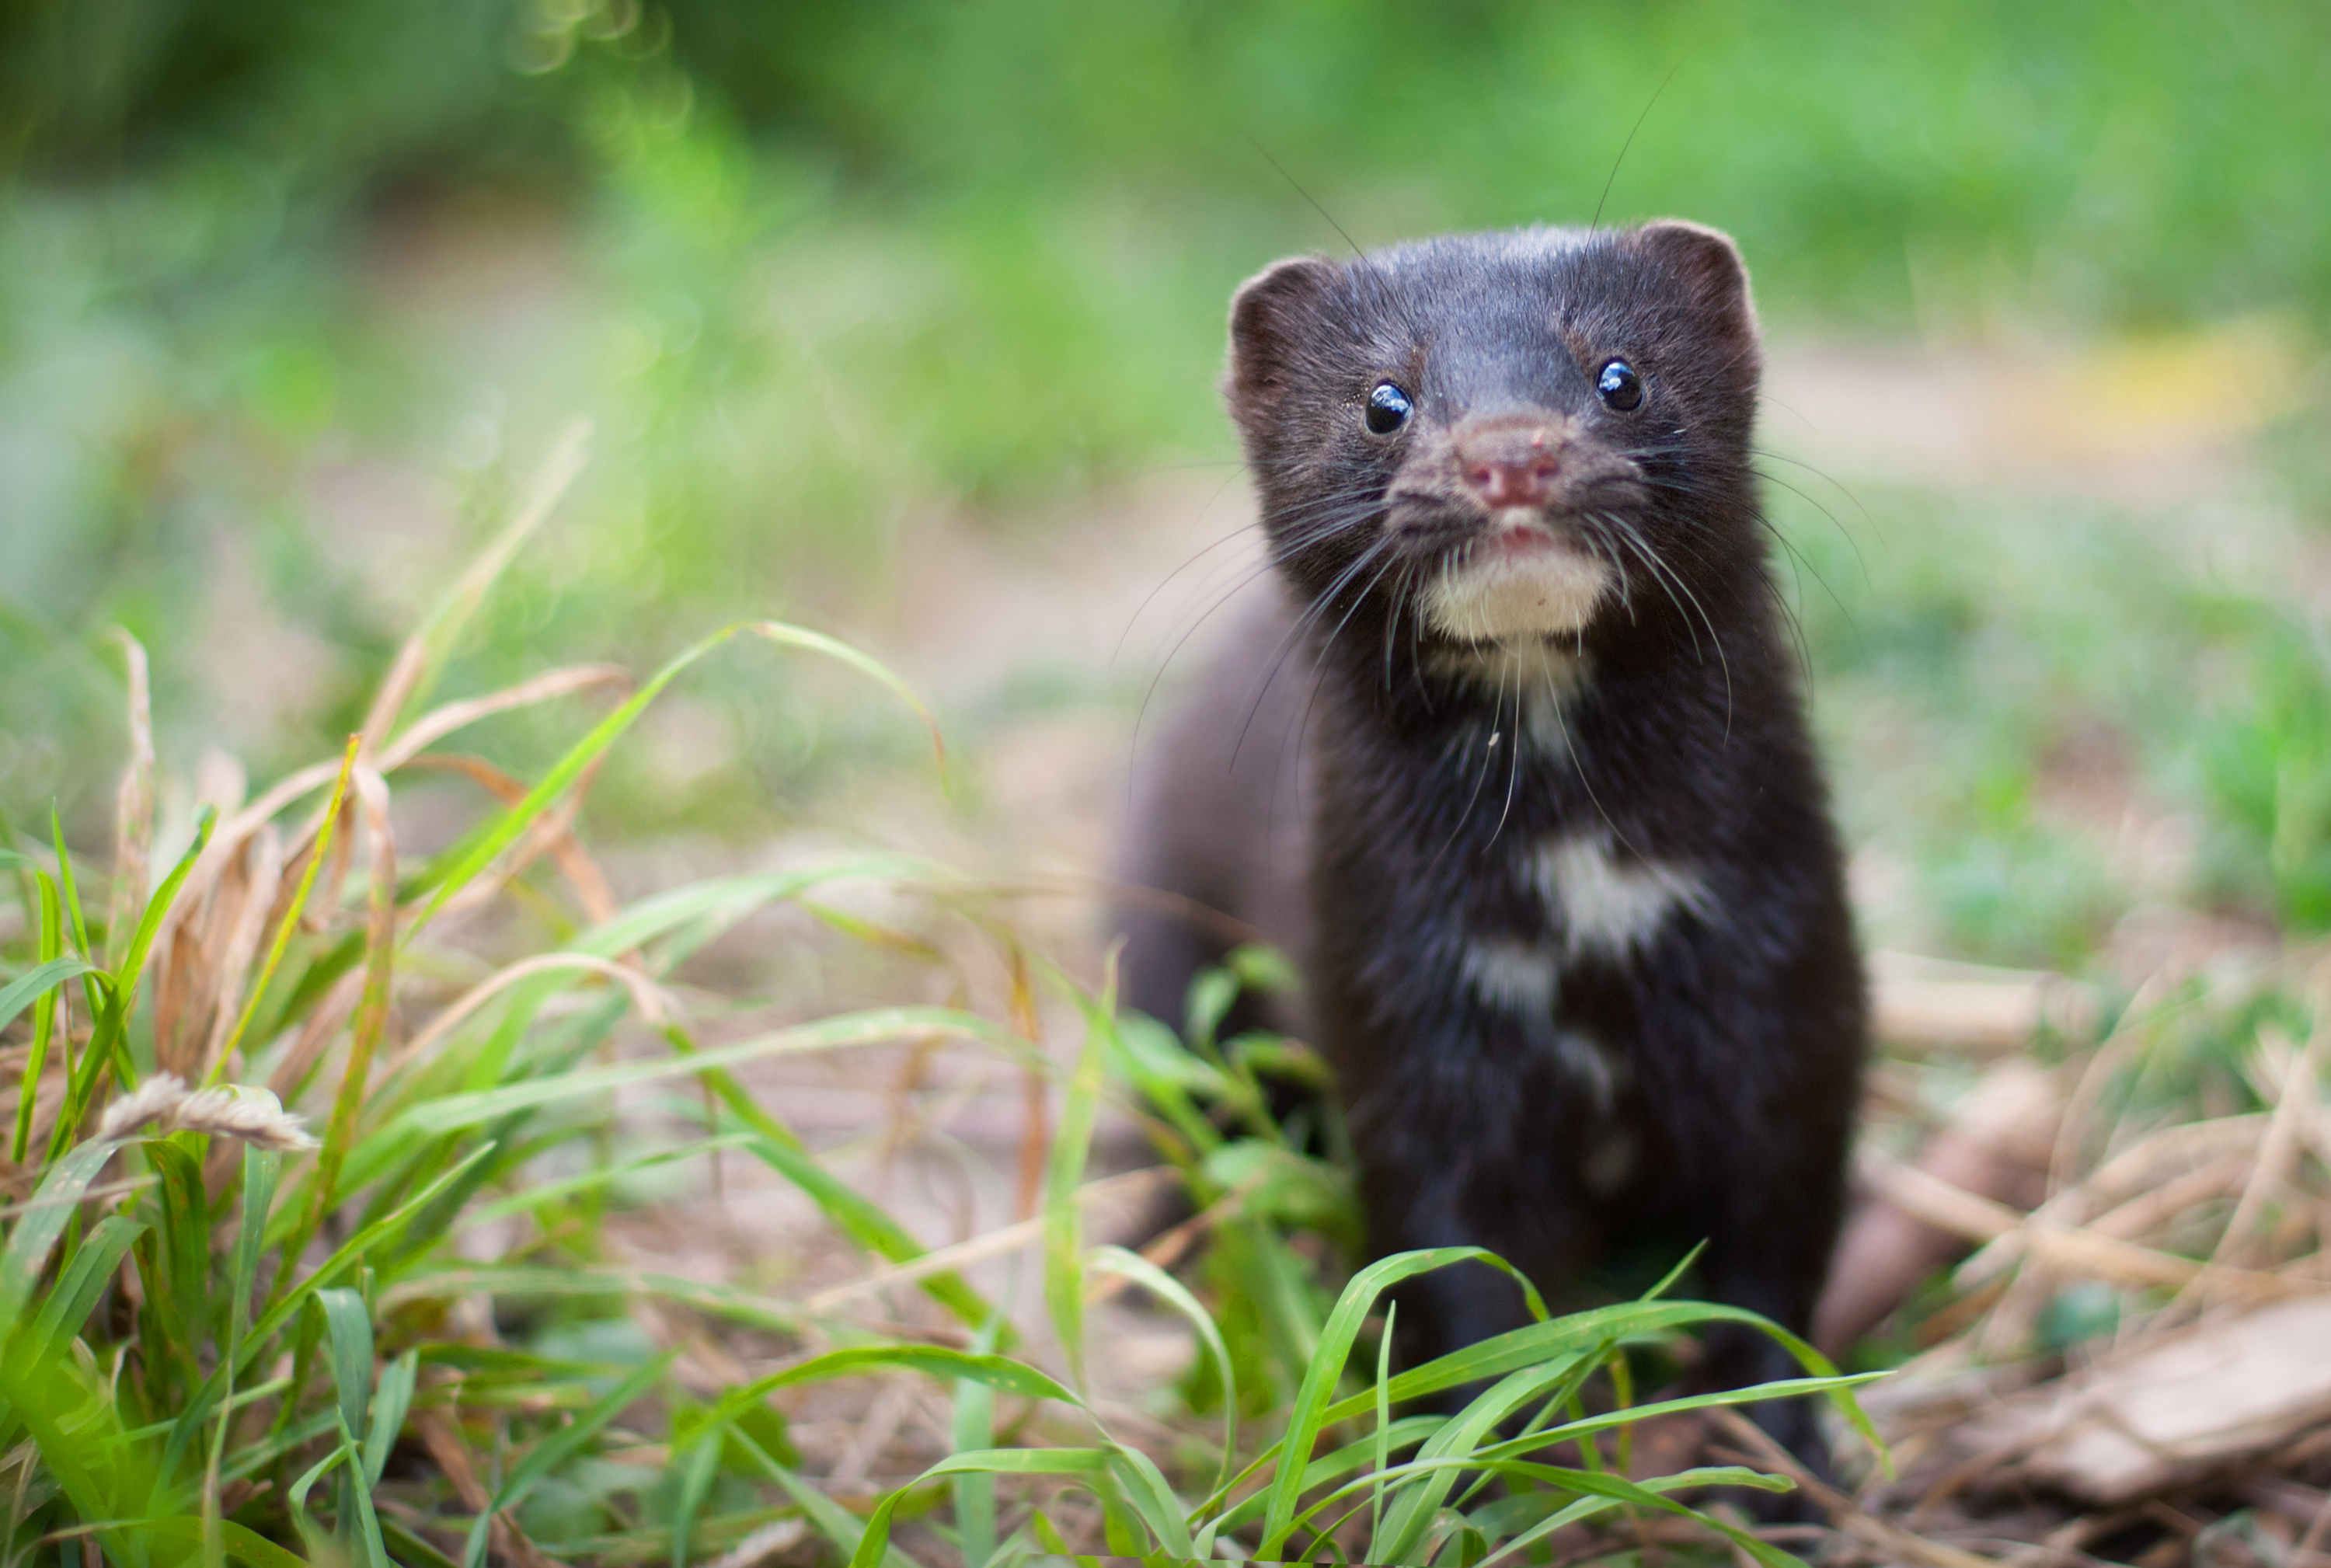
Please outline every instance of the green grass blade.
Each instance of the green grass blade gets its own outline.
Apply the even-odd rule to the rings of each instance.
[[[907,684],[885,666],[856,648],[824,634],[785,622],[762,622],[751,625],[754,633],[779,644],[820,653],[865,675],[891,690],[906,703],[925,726],[934,749],[935,763],[943,793],[948,790],[947,759],[943,738],[937,721]]]
[[[201,1164],[173,1137],[145,1140],[141,1151],[158,1179],[157,1190],[162,1221],[158,1234],[176,1331],[191,1354],[200,1346],[209,1323],[211,1269],[210,1242],[212,1229],[207,1188]]]
[[[715,1408],[715,1420],[732,1423],[742,1412],[777,1389],[861,1373],[877,1368],[918,1371],[939,1380],[971,1380],[1004,1393],[1061,1402],[1081,1410],[1082,1402],[1075,1394],[1037,1369],[1004,1356],[925,1345],[894,1344],[844,1348],[826,1353],[728,1392]]]
[[[237,1344],[249,1325],[260,1266],[264,1256],[267,1226],[281,1176],[282,1159],[281,1154],[246,1144],[243,1157],[243,1174],[239,1226],[235,1247],[233,1282],[233,1335]]]
[[[0,1397],[25,1427],[43,1465],[60,1486],[73,1512],[83,1521],[125,1520],[177,1509],[144,1507],[141,1500],[156,1496],[160,1482],[150,1468],[150,1449],[123,1442],[118,1407],[108,1398],[90,1399],[93,1390],[72,1370],[70,1357],[50,1357],[40,1361],[12,1355],[0,1358]],[[102,1528],[97,1537],[116,1562],[134,1564],[138,1557],[118,1525]]]
[[[25,1159],[31,1119],[37,1101],[37,1091],[55,1021],[56,1009],[44,1001],[36,1012],[26,1069],[20,1081],[16,1136],[12,1142],[12,1157],[20,1163]],[[38,929],[35,974],[63,958],[62,925],[59,897],[52,880],[43,871],[33,870],[31,885],[37,896],[26,909]],[[0,1017],[0,1027],[5,1027],[23,1007],[53,988],[49,985],[27,985],[30,974],[12,984],[4,994],[14,1002]],[[71,1045],[67,1044],[67,1078],[71,1078]]]
[[[509,848],[533,821],[559,800],[631,726],[662,690],[687,668],[743,631],[834,658],[902,693],[928,725],[928,715],[893,674],[865,655],[820,633],[775,622],[736,622],[709,634],[667,662],[620,707],[576,743],[523,798],[478,834],[455,848],[442,872],[432,871],[434,887],[428,903],[407,929],[408,941],[457,893]],[[936,746],[938,733],[934,724],[930,728]]]
[[[1389,1464],[1390,1404],[1388,1387],[1390,1376],[1390,1355],[1395,1330],[1397,1302],[1388,1306],[1380,1345],[1375,1391],[1375,1428],[1374,1462],[1378,1479],[1371,1500],[1371,1524],[1369,1538],[1372,1543],[1381,1537],[1384,1495],[1381,1476]]]
[[[1397,1418],[1384,1432],[1380,1445],[1375,1432],[1314,1459],[1306,1467],[1301,1489],[1306,1493],[1364,1468],[1369,1469],[1371,1486],[1378,1475],[1389,1472],[1391,1455],[1422,1444],[1447,1419],[1432,1413]],[[1257,1491],[1220,1514],[1214,1526],[1217,1530],[1239,1528],[1259,1518],[1268,1500],[1268,1493]],[[1208,1501],[1210,1506],[1220,1501],[1219,1496]]]
[[[134,997],[145,963],[162,922],[199,856],[207,846],[217,821],[216,808],[205,805],[196,816],[195,840],[147,902],[138,925],[122,964],[115,974],[115,985],[125,998]]]
[[[101,1219],[66,1264],[24,1340],[5,1352],[36,1360],[53,1354],[79,1335],[132,1244],[149,1228],[145,1224],[117,1214]]]
[[[440,1194],[494,1152],[496,1145],[490,1142],[437,1177],[395,1211],[359,1230],[296,1285],[288,1283],[290,1271],[287,1267],[281,1292],[258,1318],[232,1364],[214,1368],[176,1421],[166,1452],[164,1469],[171,1474],[230,1375],[240,1375],[258,1353],[318,1292],[328,1288],[354,1262],[385,1242]]]
[[[927,1250],[886,1211],[833,1174],[806,1152],[767,1138],[754,1143],[752,1152],[805,1193],[855,1241],[894,1263],[906,1263],[924,1256]],[[949,1270],[918,1282],[925,1292],[966,1322],[976,1325],[990,1315],[989,1304],[957,1274]]]
[[[1604,1470],[1576,1469],[1513,1459],[1486,1460],[1478,1454],[1451,1454],[1394,1466],[1386,1478],[1402,1487],[1441,1473],[1451,1477],[1478,1469],[1508,1480],[1527,1480],[1541,1487],[1604,1498],[1614,1506],[1645,1506],[1695,1520],[1742,1544],[1768,1568],[1806,1568],[1797,1559],[1718,1520],[1661,1495],[1669,1491],[1705,1487],[1736,1486],[1773,1492],[1788,1492],[1793,1484],[1787,1479],[1739,1467],[1707,1467],[1645,1482],[1633,1481]],[[1373,1476],[1351,1482],[1314,1503],[1296,1522],[1296,1528],[1309,1528],[1320,1516],[1375,1484]],[[1383,1560],[1379,1549],[1372,1544],[1369,1562]]]
[[[328,1364],[337,1399],[339,1427],[345,1440],[362,1454],[373,1376],[373,1338],[369,1310],[361,1294],[352,1288],[336,1288],[318,1291],[315,1300],[326,1321]],[[338,1474],[337,1511],[340,1534],[345,1543],[359,1536],[357,1496],[366,1490],[360,1462],[353,1459]]]
[[[1510,1373],[1438,1429],[1418,1452],[1418,1464],[1432,1467],[1434,1460],[1471,1458],[1498,1426],[1549,1387],[1566,1379],[1568,1368],[1558,1362]],[[1425,1539],[1459,1474],[1455,1470],[1427,1467],[1412,1483],[1400,1488],[1378,1534],[1371,1537],[1371,1559],[1387,1564],[1422,1563]],[[1283,1537],[1267,1534],[1262,1548],[1265,1554],[1283,1543]]]
[[[712,878],[641,898],[617,913],[613,918],[576,936],[569,950],[609,958],[634,950],[691,922],[709,920],[711,931],[722,930],[768,904],[788,901],[835,880],[865,880],[884,883],[911,881],[943,883],[955,879],[946,868],[919,857],[886,853],[842,858],[813,868]]]
[[[1183,1284],[1150,1260],[1123,1248],[1109,1246],[1095,1249],[1085,1259],[1088,1270],[1118,1275],[1137,1284],[1170,1306],[1191,1325],[1203,1347],[1213,1361],[1224,1392],[1223,1430],[1221,1463],[1215,1483],[1217,1489],[1228,1482],[1237,1447],[1238,1388],[1232,1359],[1213,1317]]]
[[[1305,1468],[1317,1435],[1331,1419],[1331,1401],[1361,1326],[1384,1290],[1414,1275],[1467,1261],[1480,1261],[1508,1271],[1521,1284],[1535,1317],[1544,1319],[1544,1307],[1533,1286],[1501,1259],[1479,1248],[1461,1247],[1405,1252],[1378,1260],[1353,1277],[1323,1328],[1290,1412],[1287,1435],[1282,1440],[1263,1525],[1265,1539],[1283,1539],[1295,1516]],[[1368,1409],[1374,1393],[1364,1393],[1345,1403],[1354,1407],[1346,1415]]]
[[[86,1190],[119,1145],[112,1142],[92,1142],[75,1148],[48,1170],[0,1253],[0,1343],[4,1343],[14,1326],[47,1264],[49,1256]]]
[[[975,1450],[951,1455],[927,1469],[912,1483],[885,1497],[862,1528],[850,1519],[852,1541],[851,1568],[877,1568],[877,1564],[899,1562],[899,1554],[887,1545],[890,1519],[898,1503],[923,1483],[935,1478],[966,1473],[1077,1476],[1096,1483],[1108,1476],[1116,1450],[1100,1449],[1013,1449]]]
[[[499,1145],[488,1142],[427,1183],[423,1189],[389,1213],[357,1231],[303,1279],[277,1297],[252,1328],[252,1345],[260,1344],[279,1330],[310,1294],[328,1286],[343,1270],[369,1250],[377,1247],[479,1164],[491,1156]]]
[[[789,1307],[730,1288],[681,1277],[645,1271],[482,1265],[414,1271],[383,1293],[384,1309],[414,1300],[466,1293],[496,1295],[627,1297],[639,1295],[668,1299],[703,1313],[772,1332],[796,1334],[804,1327],[801,1314]]]
[[[341,1477],[344,1501],[354,1505],[340,1516],[341,1534],[353,1539],[357,1548],[356,1555],[359,1568],[395,1568],[388,1558],[379,1520],[373,1501],[372,1489],[362,1474],[361,1448],[350,1440],[348,1457]],[[348,1435],[343,1424],[343,1436]]]
[[[863,1562],[870,1568],[918,1568],[918,1563],[886,1544],[890,1515],[896,1495],[877,1506],[872,1519],[863,1524],[838,1503],[772,1457],[754,1439],[741,1430],[732,1430],[731,1438],[793,1497],[813,1525],[846,1555],[854,1568]]]
[[[1739,1322],[1773,1333],[1817,1377],[1837,1376],[1833,1364],[1794,1336],[1774,1329],[1769,1321],[1748,1310],[1715,1303],[1683,1301],[1639,1301],[1616,1304],[1507,1332],[1394,1375],[1389,1389],[1395,1402],[1504,1374],[1558,1354],[1584,1356],[1607,1339],[1650,1338],[1704,1323]],[[1373,1392],[1362,1392],[1328,1407],[1323,1425],[1350,1420],[1373,1407]],[[1865,1429],[1868,1421],[1848,1389],[1832,1392],[1831,1400]]]
[[[755,1134],[732,1132],[612,1164],[564,1180],[528,1186],[490,1203],[464,1210],[453,1229],[467,1230],[596,1190],[664,1166],[722,1151],[749,1147],[756,1140]]]
[[[76,976],[102,973],[79,956],[52,956],[0,990],[0,1028],[4,1028],[38,997],[43,1006],[36,1018],[22,1079],[11,1145],[11,1157],[20,1164],[26,1158],[39,1082],[44,1069],[52,1030],[53,1010],[47,1003],[49,994]],[[45,907],[53,903],[53,894],[43,874],[44,912],[42,946],[44,953],[52,948],[54,938],[53,910]]]
[[[71,859],[62,835],[61,817],[53,798],[52,803],[52,844],[58,865],[58,880],[64,909],[69,915],[76,949],[81,956],[94,962],[95,953],[89,937],[87,925],[73,871]],[[84,994],[93,1017],[99,1009],[100,1001],[99,972],[93,969],[83,975]]]
[[[1172,1557],[1188,1560],[1197,1555],[1192,1535],[1178,1499],[1154,1461],[1146,1453],[1123,1444],[1111,1444],[1109,1469],[1123,1487],[1127,1499],[1150,1533],[1155,1544]]]
[[[519,1504],[541,1480],[577,1454],[610,1421],[648,1392],[661,1380],[680,1352],[675,1348],[638,1367],[569,1424],[538,1442],[508,1476],[486,1509],[477,1518],[465,1543],[463,1568],[479,1568],[484,1559],[489,1532],[494,1516]]]
[[[68,1057],[67,1090],[49,1139],[47,1159],[52,1164],[75,1141],[107,1068],[117,1065],[126,1017],[119,990],[100,986],[98,1008],[88,1046],[77,1062]]]
[[[311,1568],[308,1562],[243,1525],[224,1520],[219,1526],[226,1556],[251,1568]],[[202,1520],[182,1517],[144,1520],[130,1529],[184,1547],[198,1549],[202,1543]]]
[[[680,1467],[680,1483],[671,1527],[671,1568],[686,1568],[691,1534],[718,1472],[727,1428],[709,1421],[698,1432],[696,1445]]]
[[[393,1561],[403,1568],[458,1568],[458,1564],[423,1536],[392,1520],[382,1521],[385,1541],[392,1547],[395,1554]]]
[[[306,1506],[306,1497],[318,1481],[338,1466],[356,1464],[357,1456],[356,1446],[344,1436],[342,1442],[320,1459],[292,1483],[286,1495],[288,1509],[301,1537],[309,1546],[311,1562],[336,1564],[345,1561],[345,1553],[318,1528]]]
[[[411,1348],[382,1369],[375,1392],[369,1423],[363,1448],[363,1469],[367,1487],[377,1487],[404,1423],[417,1386],[419,1350]]]
[[[329,1367],[342,1420],[351,1440],[362,1444],[366,1430],[366,1413],[373,1381],[373,1339],[369,1312],[361,1294],[352,1288],[334,1288],[316,1292],[316,1301],[325,1321]]]
[[[1044,1296],[1073,1381],[1083,1387],[1083,1273],[1081,1260],[1081,1211],[1076,1195],[1083,1181],[1103,1079],[1103,1069],[1113,1029],[1116,984],[1115,955],[1111,954],[1099,996],[1085,1003],[1087,1034],[1070,1079],[1047,1163],[1043,1219]]]
[[[457,893],[492,863],[539,816],[556,803],[634,722],[660,693],[686,669],[734,636],[742,625],[732,625],[709,634],[669,661],[621,706],[578,741],[520,801],[448,853],[452,858],[441,872],[431,871],[434,886],[430,900],[406,929],[408,944]]]
[[[232,1414],[239,1403],[233,1383],[243,1340],[248,1326],[259,1261],[264,1250],[265,1224],[281,1167],[281,1155],[246,1144],[241,1175],[238,1230],[230,1279],[223,1356],[225,1398],[222,1399],[205,1478],[202,1498],[205,1568],[214,1568],[224,1551],[222,1510],[223,1469],[230,1440]]]
[[[63,840],[61,817],[53,799],[52,804],[52,842],[58,863],[58,879],[65,909],[69,913],[75,947],[84,956],[92,952],[88,937],[85,917],[78,894],[70,855]]]
[[[996,1549],[996,1495],[992,1473],[970,1472],[956,1476],[951,1482],[959,1555],[966,1568],[986,1568]],[[960,1378],[953,1385],[950,1439],[956,1452],[984,1450],[994,1443],[994,1390],[983,1382]],[[981,1326],[971,1347],[975,1354],[992,1354],[1004,1323],[1000,1313]]]
[[[1556,1443],[1672,1413],[1816,1394],[1853,1388],[1892,1375],[1889,1370],[1836,1376],[1784,1380],[1737,1389],[1723,1390],[1634,1406],[1594,1416],[1584,1417],[1481,1449],[1484,1457],[1513,1457]]]

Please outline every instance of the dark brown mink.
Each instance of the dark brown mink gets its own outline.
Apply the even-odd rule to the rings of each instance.
[[[1357,1157],[1370,1253],[1473,1243],[1513,1261],[1555,1301],[1575,1305],[1613,1253],[1702,1243],[1698,1291],[1806,1333],[1839,1226],[1865,1041],[1865,993],[1841,868],[1769,558],[1750,448],[1760,369],[1759,333],[1740,254],[1720,233],[1670,220],[1627,230],[1540,228],[1427,240],[1346,261],[1284,260],[1244,284],[1232,303],[1227,396],[1254,478],[1277,587],[1144,753],[1121,874],[1263,932],[1295,957],[1306,984],[1299,1018],[1333,1068]],[[1413,1364],[1527,1322],[1519,1290],[1485,1265],[1428,1274],[1399,1290],[1396,1354]],[[1223,933],[1152,898],[1124,903],[1126,1003],[1177,1027],[1192,975],[1224,952]],[[1723,1388],[1799,1374],[1795,1361],[1762,1333],[1728,1326],[1711,1334],[1692,1383]],[[1760,1404],[1754,1416],[1800,1458],[1826,1471],[1811,1401]]]

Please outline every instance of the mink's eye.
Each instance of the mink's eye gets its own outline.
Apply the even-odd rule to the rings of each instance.
[[[1375,434],[1388,434],[1401,427],[1413,413],[1413,401],[1401,387],[1389,381],[1376,385],[1369,394],[1364,416],[1366,428]]]
[[[1632,411],[1641,404],[1643,394],[1642,384],[1636,372],[1624,360],[1613,358],[1605,363],[1598,374],[1596,390],[1606,405],[1620,411]]]

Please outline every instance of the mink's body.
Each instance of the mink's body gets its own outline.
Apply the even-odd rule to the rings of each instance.
[[[1371,1250],[1477,1243],[1506,1257],[1560,1300],[1615,1240],[1705,1241],[1701,1291],[1805,1332],[1839,1222],[1864,1039],[1864,994],[1837,846],[1769,574],[1748,448],[1757,381],[1757,330],[1737,252],[1712,231],[1670,222],[1625,232],[1537,230],[1434,240],[1348,262],[1287,261],[1248,283],[1233,306],[1229,394],[1255,475],[1280,590],[1168,728],[1139,787],[1126,874],[1256,927],[1290,950],[1306,977],[1303,1026],[1332,1062],[1357,1154]],[[1428,1274],[1400,1293],[1400,1355],[1413,1364],[1520,1324],[1520,1293],[1486,1267]],[[1127,913],[1127,1001],[1170,1022],[1220,938],[1150,908]],[[1697,1382],[1725,1386],[1793,1374],[1794,1363],[1761,1334],[1717,1332]],[[1817,1457],[1812,1413],[1802,1400],[1755,1413],[1801,1457]]]

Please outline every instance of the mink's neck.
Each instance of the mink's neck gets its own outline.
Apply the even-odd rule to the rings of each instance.
[[[1315,617],[1308,632],[1312,672],[1346,722],[1395,746],[1441,749],[1457,736],[1518,727],[1524,738],[1554,739],[1568,749],[1588,736],[1605,746],[1623,736],[1645,747],[1676,742],[1698,727],[1727,728],[1744,705],[1762,706],[1774,687],[1787,684],[1759,563],[1745,583],[1695,583],[1671,599],[1641,574],[1576,635],[1521,636],[1492,643],[1461,643],[1420,632],[1414,606],[1369,601]]]

